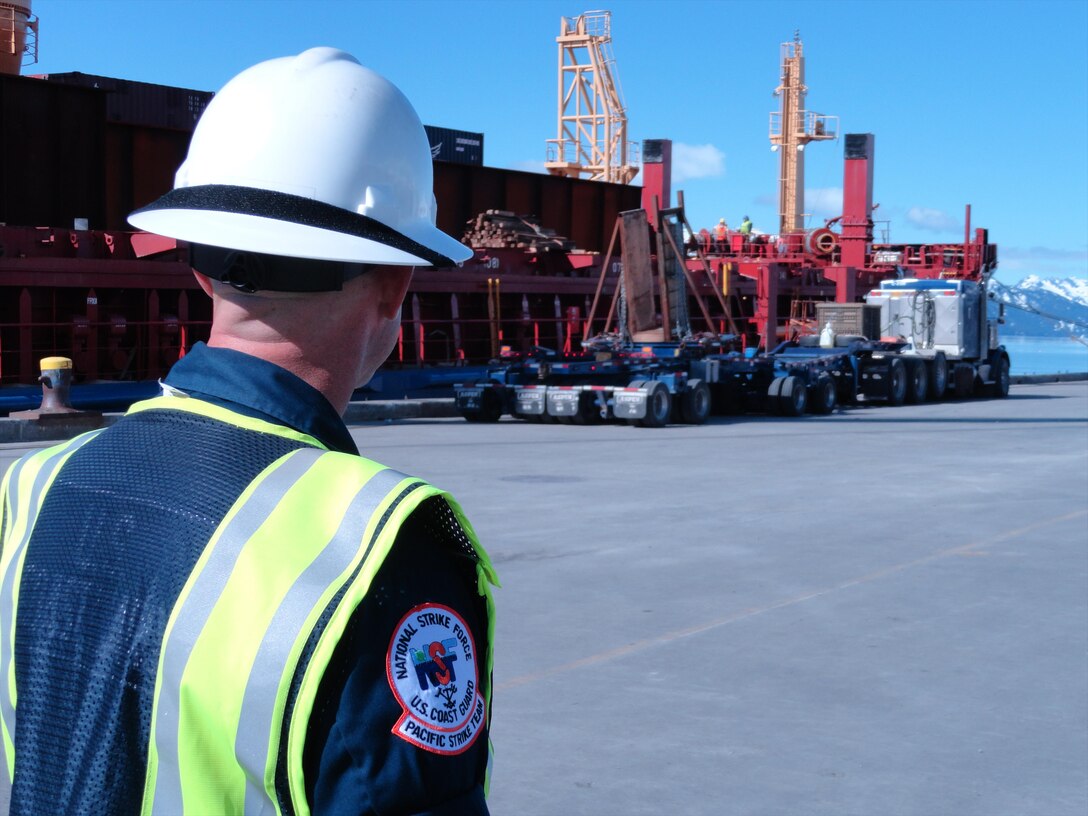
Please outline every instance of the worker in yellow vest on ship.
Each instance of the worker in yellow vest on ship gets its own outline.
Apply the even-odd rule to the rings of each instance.
[[[748,215],[745,215],[740,225],[739,230],[740,233],[745,236],[751,236],[753,225]]]
[[[210,338],[174,365],[158,397],[136,405],[113,426],[23,457],[3,479],[0,575],[0,716],[5,764],[0,770],[0,808],[10,798],[11,813],[310,814],[443,813],[486,814],[491,700],[494,571],[456,501],[438,487],[361,457],[340,413],[393,347],[412,266],[450,267],[470,257],[472,251],[437,229],[429,145],[417,114],[397,88],[341,51],[321,48],[255,65],[230,81],[206,108],[171,191],[129,217],[136,227],[188,242],[198,282],[215,304]]]

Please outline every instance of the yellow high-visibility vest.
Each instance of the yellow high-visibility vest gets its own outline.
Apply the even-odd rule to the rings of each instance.
[[[490,714],[494,605],[489,586],[497,583],[494,570],[457,502],[438,488],[364,458],[308,446],[287,453],[268,466],[241,494],[219,525],[188,578],[169,616],[159,654],[142,813],[280,813],[276,789],[277,764],[284,753],[290,799],[297,814],[309,814],[302,769],[307,727],[321,680],[354,611],[359,607],[406,519],[428,498],[443,497],[476,556],[478,592],[486,599],[489,630],[479,669],[478,708],[484,717],[464,726],[482,730]],[[0,487],[4,525],[0,567],[0,717],[5,762],[0,770],[0,787],[10,789],[15,763],[14,740],[17,705],[13,642],[21,569],[36,519],[52,481],[73,452],[100,432],[96,431],[23,458],[10,468]],[[129,413],[163,409],[189,411],[249,429],[317,443],[304,434],[192,398],[164,397],[134,405]]]

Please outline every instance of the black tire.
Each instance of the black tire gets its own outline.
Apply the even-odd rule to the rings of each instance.
[[[889,359],[889,364],[887,376],[887,400],[890,405],[897,406],[903,405],[906,399],[908,383],[906,366],[901,358],[894,357]]]
[[[667,424],[671,414],[672,406],[672,397],[666,385],[658,381],[647,383],[648,394],[646,404],[646,415],[639,421],[640,427],[662,427]]]
[[[464,418],[469,422],[488,423],[496,422],[501,418],[503,411],[501,396],[493,389],[482,390],[479,410],[463,413]]]
[[[948,384],[948,367],[947,360],[943,352],[937,352],[933,358],[927,362],[928,395],[930,400],[938,401],[944,398]]]
[[[997,360],[994,372],[994,381],[988,387],[988,394],[993,397],[1000,398],[1004,398],[1008,396],[1010,384],[1010,364],[1008,359],[1004,354],[1000,354]]]
[[[835,348],[844,348],[860,342],[865,342],[868,338],[861,335],[854,335],[843,334],[835,336]]]
[[[799,417],[803,415],[807,404],[807,391],[801,378],[792,375],[784,377],[778,400],[781,415],[792,417]]]
[[[494,390],[484,391],[481,415],[481,421],[489,423],[498,422],[503,414],[502,398],[498,392]]]
[[[779,416],[781,412],[780,399],[781,391],[785,377],[776,377],[769,383],[766,400],[766,412],[771,415]]]
[[[837,403],[837,394],[833,378],[826,374],[821,374],[809,390],[808,409],[812,414],[825,415],[832,413]]]
[[[701,380],[690,380],[688,384],[688,389],[681,395],[680,404],[681,420],[686,424],[700,425],[705,423],[711,412],[711,394],[709,386]]]
[[[914,404],[925,402],[927,392],[928,382],[925,364],[923,360],[916,358],[908,358],[905,360],[908,376],[908,385],[906,397],[906,402]]]

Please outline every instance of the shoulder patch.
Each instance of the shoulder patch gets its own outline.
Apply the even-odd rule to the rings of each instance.
[[[393,632],[387,655],[387,674],[390,687],[403,712],[391,732],[419,748],[438,754],[453,755],[463,753],[472,745],[485,723],[485,702],[480,694],[475,644],[470,629],[457,612],[441,604],[428,603],[413,607],[401,620]]]

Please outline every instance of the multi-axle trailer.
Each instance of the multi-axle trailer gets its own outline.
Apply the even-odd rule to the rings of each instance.
[[[892,405],[982,394],[1005,397],[1009,388],[1009,357],[997,340],[998,318],[987,317],[986,284],[966,280],[887,280],[867,295],[865,304],[817,304],[820,333],[800,335],[761,355],[726,350],[734,338],[728,335],[683,342],[653,342],[636,345],[629,339],[589,341],[582,355],[559,355],[540,348],[529,356],[512,355],[490,371],[488,378],[454,387],[459,413],[471,421],[495,421],[505,414],[530,421],[592,422],[621,419],[645,427],[659,427],[670,422],[701,424],[712,414],[763,412],[787,416],[831,413],[837,405],[881,402]]]
[[[531,422],[554,421],[584,424],[615,420],[646,427],[660,427],[669,423],[702,424],[712,414],[766,413],[794,417],[807,413],[830,414],[837,406],[876,403],[896,405],[980,394],[1004,397],[1008,392],[1008,363],[1004,349],[995,349],[986,363],[950,362],[942,350],[928,356],[908,343],[872,341],[856,336],[841,336],[832,347],[821,347],[815,334],[784,343],[770,353],[752,356],[735,353],[694,356],[667,356],[668,348],[656,348],[642,356],[603,360],[588,356],[560,356],[541,351],[529,359],[508,363],[492,370],[490,379],[457,385],[455,389],[457,409],[469,421],[497,421],[505,414]]]

